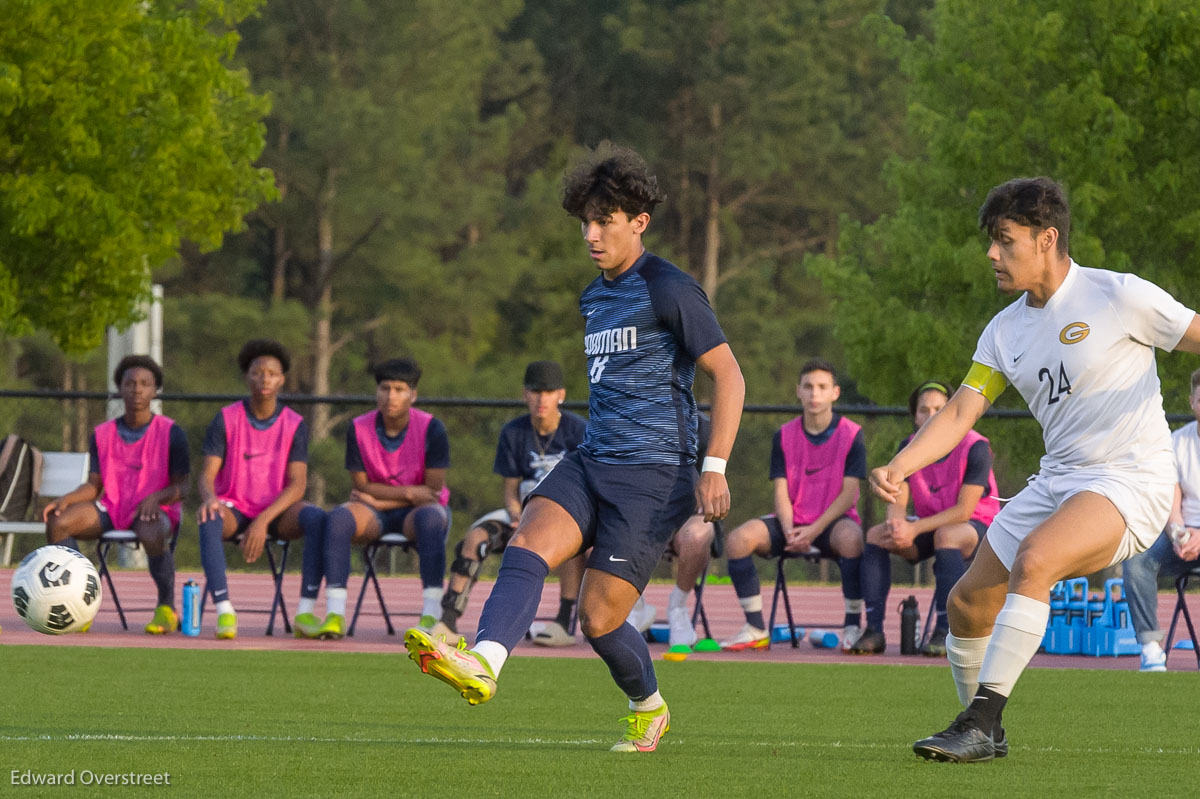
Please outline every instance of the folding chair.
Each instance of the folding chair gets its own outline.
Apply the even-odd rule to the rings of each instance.
[[[383,548],[392,549],[398,547],[403,551],[411,549],[412,543],[403,533],[391,532],[382,534],[378,539],[369,543],[363,548],[364,562],[364,576],[353,616],[347,632],[347,636],[353,636],[368,586],[373,585],[386,626],[388,635],[395,635],[395,630],[390,617],[377,576],[374,563],[377,553]]]
[[[89,453],[63,452],[44,452],[43,456],[38,496],[42,499],[59,498],[72,491],[88,480],[89,472]],[[20,522],[0,522],[0,535],[5,537],[0,565],[7,566],[10,562],[15,534],[32,534],[44,537],[46,533],[46,526],[39,517],[38,521]]]
[[[101,577],[106,580],[109,587],[109,594],[117,612],[124,630],[128,630],[127,621],[114,585],[110,570],[107,565],[107,557],[112,546],[122,544],[132,544],[135,549],[140,545],[137,536],[132,530],[112,530],[101,534],[97,547],[98,570]],[[178,536],[178,528],[171,536],[169,545],[171,553],[174,553]],[[130,612],[152,611],[156,608],[131,608]]]
[[[924,623],[922,635],[917,644],[918,651],[922,650],[929,640],[934,628],[934,622],[936,617],[935,604],[931,596],[928,612]]]
[[[821,558],[820,551],[815,547],[811,547],[807,552],[801,553],[784,552],[777,560],[777,572],[770,616],[768,624],[768,634],[773,633],[778,603],[781,594],[787,618],[792,648],[798,648],[799,638],[796,633],[796,627],[788,594],[786,579],[784,570],[785,562],[789,560],[800,559],[816,564]]]
[[[1197,668],[1200,669],[1200,644],[1186,601],[1185,593],[1190,577],[1200,577],[1200,566],[1194,566],[1177,578],[1175,583],[1177,594],[1177,600],[1164,647],[1168,657],[1172,649],[1173,638],[1180,615],[1184,618],[1193,646],[1193,650],[1197,660]]]
[[[264,635],[273,636],[276,613],[282,613],[285,634],[291,635],[292,629],[282,592],[282,586],[290,544],[290,540],[268,537],[264,550],[272,574],[274,589],[272,604],[270,610],[260,609],[239,610],[238,613],[269,613],[269,622]],[[202,622],[204,610],[210,593],[206,580],[201,595],[200,617]],[[241,543],[244,534],[240,533],[230,539],[226,539],[224,543],[237,545]],[[271,548],[272,543],[280,547],[280,558],[278,564]]]

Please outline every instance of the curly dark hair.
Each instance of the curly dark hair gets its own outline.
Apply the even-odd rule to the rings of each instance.
[[[1007,219],[1020,225],[1032,228],[1035,235],[1051,227],[1056,228],[1058,232],[1056,248],[1060,255],[1067,255],[1070,223],[1070,211],[1063,187],[1055,181],[1046,177],[1014,179],[991,189],[979,211],[978,222],[980,228],[986,230],[991,238],[996,238],[1000,221]]]
[[[410,358],[395,358],[380,363],[373,367],[373,374],[377,384],[381,383],[386,380],[391,381],[402,381],[406,383],[412,388],[416,388],[422,373],[421,368],[415,360]]]
[[[665,194],[660,190],[656,176],[651,175],[643,158],[631,149],[605,141],[592,150],[588,150],[564,176],[562,207],[571,215],[583,221],[602,219],[620,210],[632,218],[643,213],[652,214],[656,205],[665,199]]]
[[[276,358],[281,365],[283,373],[287,374],[290,368],[291,357],[288,349],[275,340],[267,339],[256,339],[245,342],[237,357],[237,362],[240,369],[243,374],[247,373],[254,360],[260,357],[267,356]]]
[[[145,368],[153,374],[157,388],[161,388],[163,384],[163,371],[159,364],[152,358],[146,355],[129,355],[122,358],[115,368],[113,375],[114,383],[119,389],[125,372],[133,368]]]

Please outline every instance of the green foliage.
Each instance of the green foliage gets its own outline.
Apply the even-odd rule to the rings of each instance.
[[[992,315],[1011,300],[996,294],[985,258],[986,236],[976,229],[976,212],[990,187],[1016,176],[1045,173],[1066,184],[1072,205],[1071,251],[1076,260],[1091,266],[1137,272],[1184,299],[1200,293],[1200,251],[1194,246],[1200,220],[1200,72],[1200,9],[1185,0],[1155,0],[1060,3],[1056,0],[1004,0],[985,4],[953,0],[937,4],[932,16],[932,39],[905,39],[902,30],[880,18],[874,22],[883,44],[898,56],[910,81],[908,119],[914,138],[925,146],[919,156],[892,160],[887,177],[900,202],[895,213],[870,225],[847,224],[835,259],[814,259],[813,267],[834,299],[836,332],[865,391],[880,401],[898,403],[916,380],[935,374],[954,380],[964,374],[978,335]],[[1178,390],[1188,366],[1171,361],[1165,367],[1168,388]]]
[[[138,2],[134,0],[21,0],[4,4],[5,22],[0,29],[0,331],[11,334],[45,328],[65,350],[80,351],[97,345],[107,324],[122,326],[136,319],[138,303],[148,295],[150,268],[170,258],[184,236],[209,249],[220,245],[224,231],[240,228],[243,216],[272,194],[270,172],[251,165],[263,147],[260,120],[267,103],[249,91],[247,73],[229,67],[238,36],[229,28],[253,9],[255,2]]]
[[[901,29],[880,17],[872,21],[884,47],[896,55],[909,79],[908,124],[923,152],[911,158],[896,157],[888,165],[888,182],[900,201],[896,212],[869,225],[846,218],[837,255],[809,262],[834,302],[834,330],[864,391],[880,403],[899,404],[916,382],[933,376],[956,381],[966,373],[977,337],[991,316],[1013,299],[997,294],[984,254],[987,238],[976,227],[976,212],[990,188],[1013,177],[1038,174],[1053,176],[1067,187],[1073,210],[1070,244],[1073,257],[1085,265],[1139,273],[1186,301],[1200,295],[1200,251],[1194,246],[1200,227],[1200,80],[1200,8],[1187,0],[1064,2],[1057,0],[1001,0],[989,3],[946,0],[931,12],[932,37],[907,39]],[[1168,408],[1184,406],[1192,359],[1160,357]],[[1032,469],[1041,450],[1031,430],[1004,443],[1027,471]],[[1020,398],[1010,390],[999,404],[1021,408]]]

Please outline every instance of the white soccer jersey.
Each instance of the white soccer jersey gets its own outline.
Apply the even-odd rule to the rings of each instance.
[[[1024,398],[1043,431],[1046,454],[1040,463],[1043,471],[1092,467],[1137,471],[1156,480],[1175,481],[1174,465],[1153,350],[1175,348],[1195,314],[1155,285],[1134,275],[1082,267],[1072,261],[1065,280],[1042,309],[1027,305],[1025,295],[996,315],[981,335],[973,360],[1002,373]]]
[[[1174,452],[1177,472],[1177,480],[1181,488],[1181,507],[1184,524],[1190,527],[1200,527],[1200,434],[1197,423],[1193,421],[1176,430],[1170,438]]]

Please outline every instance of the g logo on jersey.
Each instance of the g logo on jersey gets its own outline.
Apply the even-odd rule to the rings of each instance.
[[[1083,322],[1074,322],[1065,326],[1060,332],[1059,339],[1061,343],[1068,345],[1080,342],[1086,338],[1090,332],[1089,326]]]

